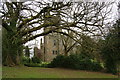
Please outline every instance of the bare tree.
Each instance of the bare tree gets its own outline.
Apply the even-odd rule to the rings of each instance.
[[[82,33],[80,32],[89,33],[96,35],[95,33],[96,31],[100,31],[102,32],[103,27],[104,29],[104,21],[106,21],[107,17],[106,17],[110,10],[108,10],[111,3],[107,3],[103,2],[102,3],[96,2],[85,2],[87,3],[81,2],[76,3],[72,2],[64,2],[66,1],[60,2],[55,2],[51,1],[45,2],[44,0],[42,1],[32,1],[18,2],[14,2],[10,1],[2,3],[2,8],[0,11],[1,16],[2,20],[2,23],[3,29],[4,27],[7,32],[6,34],[9,41],[9,49],[10,51],[13,47],[17,50],[15,50],[12,52],[7,53],[6,57],[4,61],[7,61],[10,66],[11,66],[17,63],[17,61],[14,61],[13,57],[12,55],[16,55],[20,56],[21,46],[22,45],[28,41],[32,40],[40,36],[43,36],[48,34],[54,32],[58,33],[63,34],[72,38],[70,35],[58,30],[58,29],[62,29],[69,30],[79,35]],[[43,28],[51,28],[47,31],[44,31],[37,34],[34,34],[35,31],[39,30],[43,30]],[[58,15],[61,18],[57,18]],[[46,20],[50,22],[45,22]],[[17,57],[15,56],[14,56],[15,59]],[[60,23],[57,22],[60,21]]]
[[[73,53],[73,48],[74,48],[76,44],[77,44],[79,43],[75,41],[68,36],[63,35],[59,35],[61,36],[60,40],[62,41],[63,47],[63,52],[65,53],[62,53],[66,56],[67,56],[71,53]],[[73,38],[75,37],[75,34],[72,32],[68,30],[65,32],[65,33],[69,35]]]

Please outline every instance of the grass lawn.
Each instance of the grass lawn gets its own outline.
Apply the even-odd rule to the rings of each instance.
[[[66,69],[60,68],[48,68],[32,67],[27,67],[21,66],[23,67],[3,67],[2,70],[2,77],[5,78],[117,78],[117,76],[110,74],[103,73],[99,72],[94,72],[79,70]]]

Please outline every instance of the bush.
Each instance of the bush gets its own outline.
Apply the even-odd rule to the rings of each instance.
[[[27,57],[23,57],[22,60],[23,65],[24,64],[32,62],[31,61],[31,59]]]
[[[95,71],[99,71],[103,69],[100,63],[99,62],[95,62],[93,59],[89,59],[87,56],[87,59],[84,55],[83,57],[83,54],[77,55],[79,54],[73,54],[69,56],[58,55],[56,58],[54,58],[50,65],[53,67],[59,67],[70,68],[75,69],[88,70]]]
[[[109,73],[111,73],[115,75],[117,74],[117,66],[115,62],[111,59],[106,59],[105,63],[105,67],[108,69],[106,71]]]
[[[42,62],[40,63],[28,63],[24,64],[25,66],[32,67],[41,67],[50,68],[50,63],[46,62]]]
[[[103,69],[100,63],[98,62],[94,62],[90,61],[93,59],[87,59],[83,61],[83,65],[82,63],[84,69],[86,70],[95,71],[99,71]]]
[[[56,59],[55,57],[51,63],[51,67],[61,67],[65,64],[63,64],[65,59],[65,56],[61,55],[58,55],[57,57],[56,55]]]
[[[41,63],[41,59],[40,59],[36,57],[32,57],[32,62],[35,63]]]
[[[41,67],[49,68],[51,66],[49,64],[51,63],[47,62],[42,62],[41,65]]]
[[[80,60],[78,55],[72,55],[68,56],[65,56],[67,57],[63,59],[65,59],[63,65],[65,68],[66,68],[79,69],[80,63],[79,65]]]

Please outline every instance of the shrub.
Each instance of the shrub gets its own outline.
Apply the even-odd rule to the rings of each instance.
[[[35,63],[41,63],[41,59],[40,59],[36,57],[32,57],[32,62]]]
[[[49,62],[42,62],[41,65],[41,67],[44,67],[49,68],[50,67],[49,63],[50,64]]]
[[[80,60],[78,55],[69,55],[71,56],[67,56],[63,59],[65,59],[63,65],[64,67],[69,68],[75,69],[79,69],[79,65],[80,67],[79,62]]]
[[[31,61],[31,59],[27,57],[23,57],[22,60],[23,65],[24,64],[32,62]]]
[[[107,69],[107,71],[108,73],[117,74],[117,67],[116,63],[112,60],[111,59],[107,59],[105,62],[105,66]]]
[[[50,63],[48,62],[43,62],[39,63],[28,63],[24,64],[25,66],[32,67],[42,67],[49,68],[50,67]]]
[[[79,54],[73,54],[69,56],[58,55],[56,58],[54,58],[50,65],[53,67],[59,67],[70,68],[75,69],[88,70],[95,71],[99,71],[103,69],[100,63],[96,61],[93,61],[95,60],[88,58],[90,57],[86,57],[82,54],[78,55]]]
[[[98,62],[92,62],[91,59],[86,59],[85,61],[84,59],[83,65],[85,69],[86,70],[95,71],[99,71],[103,69],[100,63]]]
[[[57,57],[56,55],[56,59],[55,57],[51,63],[51,67],[61,67],[65,64],[63,64],[65,59],[65,56],[61,55],[58,55]]]

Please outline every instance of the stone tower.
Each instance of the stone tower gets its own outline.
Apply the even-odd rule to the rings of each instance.
[[[62,47],[63,49],[62,45],[62,41],[60,39],[60,35],[57,33],[51,33],[49,34],[44,36],[43,41],[41,38],[41,46],[42,56],[42,60],[45,61],[49,62],[53,60],[53,58],[55,58],[58,54],[62,54],[62,49],[63,51]],[[45,23],[52,23],[53,22],[59,24],[60,22],[60,17],[58,16],[52,16],[52,18],[48,19],[46,17]],[[48,31],[53,28],[57,26],[51,26],[53,27],[50,26],[46,28],[44,28],[44,31]],[[50,13],[47,13],[47,16],[50,16]]]

